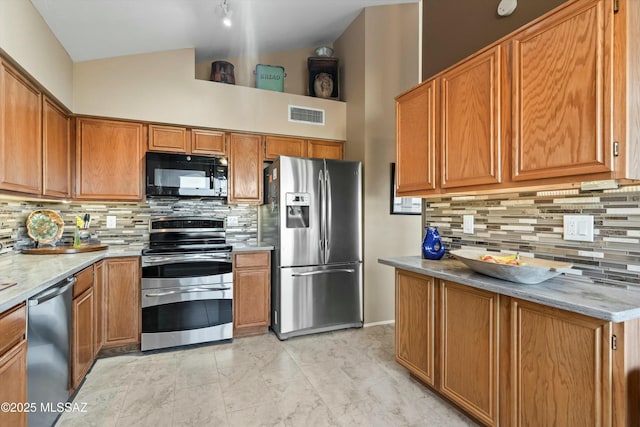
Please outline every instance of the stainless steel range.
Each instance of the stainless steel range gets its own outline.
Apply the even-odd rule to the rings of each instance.
[[[141,347],[142,351],[206,342],[233,339],[233,281],[231,251],[232,247],[226,244],[224,220],[201,217],[164,217],[152,219],[150,223],[150,246],[142,252],[142,326]]]

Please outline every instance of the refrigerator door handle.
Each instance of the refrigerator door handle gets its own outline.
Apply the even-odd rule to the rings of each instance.
[[[325,264],[327,259],[326,256],[326,202],[326,193],[325,176],[323,170],[320,170],[319,175],[320,206],[320,243],[319,241],[321,256],[321,264]]]
[[[310,271],[312,272],[295,273],[291,274],[291,277],[301,277],[317,275],[325,274],[338,273],[355,273],[355,269],[332,269],[332,270]]]
[[[325,187],[326,199],[324,215],[325,221],[325,263],[329,263],[331,246],[330,243],[332,218],[332,202],[331,179],[328,168],[325,172]]]

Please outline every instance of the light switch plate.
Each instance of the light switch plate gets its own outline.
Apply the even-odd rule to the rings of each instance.
[[[117,221],[116,220],[116,216],[114,215],[107,215],[106,218],[106,228],[116,228]]]
[[[463,232],[467,234],[473,234],[474,232],[474,216],[472,215],[463,215]]]
[[[238,216],[227,216],[226,218],[227,220],[226,225],[229,226],[238,226]]]
[[[590,242],[594,242],[594,217],[591,215],[566,215],[563,217],[564,227],[564,240],[583,241]]]

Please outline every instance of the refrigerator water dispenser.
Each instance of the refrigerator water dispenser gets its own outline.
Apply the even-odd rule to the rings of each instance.
[[[310,197],[310,193],[286,193],[286,228],[309,228],[309,217]]]

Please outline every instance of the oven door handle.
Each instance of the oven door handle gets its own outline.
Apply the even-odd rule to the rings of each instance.
[[[230,287],[226,287],[206,288],[198,287],[196,288],[185,289],[179,290],[175,290],[163,292],[153,293],[146,293],[144,297],[159,297],[178,294],[195,293],[200,292],[223,291],[232,289]]]
[[[152,266],[165,264],[169,263],[190,262],[202,262],[207,261],[220,262],[222,263],[231,261],[230,256],[226,254],[219,254],[221,255],[214,254],[204,255],[200,254],[200,255],[183,256],[175,257],[143,257],[143,266]]]

